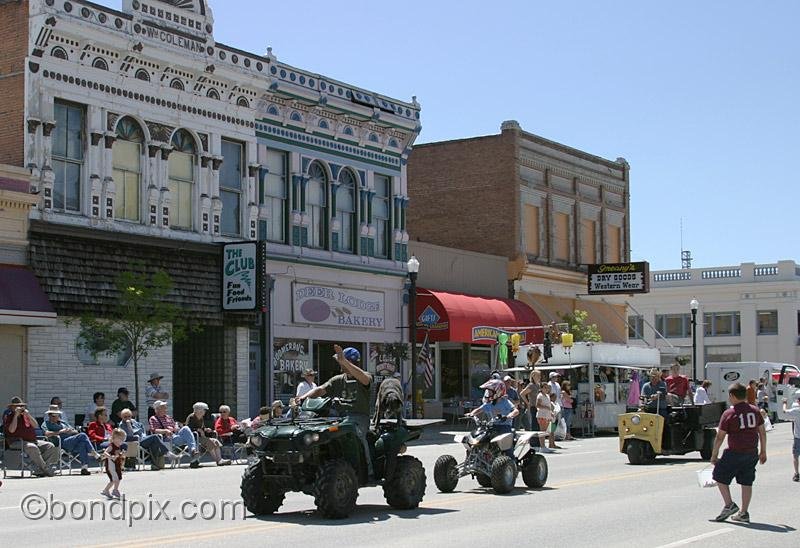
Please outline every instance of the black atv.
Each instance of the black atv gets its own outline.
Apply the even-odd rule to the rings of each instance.
[[[433,420],[382,420],[375,429],[368,431],[369,456],[364,454],[364,446],[356,433],[356,423],[347,417],[333,416],[346,412],[351,402],[328,398],[306,399],[299,410],[293,410],[291,417],[271,420],[251,435],[249,440],[257,460],[249,465],[242,478],[241,495],[247,509],[255,515],[271,514],[279,509],[287,492],[301,492],[314,496],[317,510],[326,518],[345,518],[353,512],[360,487],[382,485],[387,504],[397,509],[412,509],[417,507],[423,498],[426,486],[425,471],[421,462],[413,456],[404,455],[407,441],[419,438],[423,427],[440,421]],[[368,477],[367,458],[372,461],[373,477]]]

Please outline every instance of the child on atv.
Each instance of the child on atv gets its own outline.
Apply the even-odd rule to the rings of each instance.
[[[519,414],[519,410],[510,402],[506,396],[506,387],[504,382],[499,379],[491,379],[479,387],[485,390],[484,395],[484,403],[466,415],[469,416],[475,416],[482,413],[493,419],[497,419],[492,426],[492,429],[496,435],[507,433],[512,433],[512,427],[513,419]],[[505,452],[513,459],[513,447]]]

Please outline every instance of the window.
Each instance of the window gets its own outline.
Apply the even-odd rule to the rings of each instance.
[[[778,315],[777,311],[757,311],[758,333],[760,335],[778,335]]]
[[[266,163],[268,170],[265,176],[264,185],[264,203],[266,207],[268,218],[265,238],[270,241],[281,242],[286,242],[286,222],[288,175],[288,153],[278,150],[268,149],[267,154],[267,159]]]
[[[150,75],[148,71],[144,69],[138,69],[135,74],[135,78],[144,81],[150,81]]]
[[[108,70],[108,65],[106,61],[102,58],[98,57],[99,58],[95,58],[92,64],[93,67],[96,68],[103,70]]]
[[[375,182],[375,194],[373,197],[373,218],[376,229],[375,256],[382,258],[388,258],[391,247],[391,238],[392,234],[390,222],[391,177],[375,174],[374,178]]]
[[[644,327],[644,321],[642,316],[636,315],[638,316],[628,316],[628,339],[643,339]]]
[[[133,221],[140,221],[140,193],[142,173],[142,149],[144,138],[141,128],[133,119],[125,117],[119,122],[117,128],[117,139],[112,148],[113,164],[113,176],[117,190],[115,206],[115,218]]]
[[[580,262],[584,264],[596,264],[596,224],[595,220],[581,219],[581,258]]]
[[[62,48],[58,46],[55,46],[51,51],[51,55],[56,58],[60,59],[67,60],[68,58],[66,51]]]
[[[77,105],[56,101],[55,106],[56,127],[52,139],[52,147],[53,167],[55,174],[55,179],[53,195],[53,209],[68,211],[80,211],[81,185],[84,154],[84,109]]]
[[[563,261],[569,261],[569,215],[562,213],[555,213],[555,259]]]
[[[171,86],[171,88],[183,91],[185,89],[183,83],[180,79],[176,78],[171,81],[170,88]]]
[[[299,112],[295,111],[291,113],[290,118],[291,121],[300,122],[304,121],[303,120],[302,116]]]
[[[607,262],[614,263],[618,263],[622,261],[621,250],[621,231],[620,227],[614,226],[608,226],[608,238],[607,247],[608,251]]]
[[[706,313],[704,316],[704,332],[706,337],[723,336],[736,336],[740,335],[740,312],[716,312],[714,313]]]
[[[318,124],[319,128],[324,129],[329,129],[329,124],[327,120],[323,119],[321,119]]]
[[[242,184],[243,150],[242,144],[222,139],[222,152],[223,160],[220,171],[220,196],[222,204],[221,232],[226,235],[239,235],[241,231],[241,196]]]
[[[357,233],[356,214],[356,178],[350,170],[342,170],[339,177],[339,186],[336,193],[336,216],[340,223],[338,246],[339,251],[351,253],[355,251],[355,237]]]
[[[686,338],[691,336],[691,319],[689,314],[673,314],[669,315],[656,315],[656,328],[662,333],[665,338]]]
[[[172,144],[174,148],[170,155],[168,163],[169,177],[169,187],[171,198],[170,220],[173,227],[191,230],[193,222],[192,208],[193,202],[194,172],[196,147],[192,136],[184,130],[180,130],[173,135]]]
[[[527,254],[536,256],[540,255],[539,208],[533,205],[525,204],[525,249]]]
[[[248,99],[242,96],[243,97],[239,97],[237,101],[237,105],[241,107],[249,108],[250,105]]]
[[[317,248],[324,248],[327,243],[327,196],[328,178],[325,169],[317,162],[313,162],[309,168],[309,179],[306,192],[306,211],[310,218],[311,222],[309,238],[308,243],[310,247]]]
[[[210,88],[207,92],[207,97],[218,100],[220,99],[220,95],[216,89]]]

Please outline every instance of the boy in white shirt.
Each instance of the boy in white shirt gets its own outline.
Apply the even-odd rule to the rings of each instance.
[[[800,473],[798,473],[798,461],[800,457],[800,390],[797,390],[794,395],[795,403],[789,408],[787,399],[783,398],[783,411],[793,421],[793,432],[794,436],[792,453],[794,470],[793,481],[797,482],[800,481]]]

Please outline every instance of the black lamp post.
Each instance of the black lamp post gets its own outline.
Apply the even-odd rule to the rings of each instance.
[[[410,282],[409,293],[409,313],[411,360],[411,380],[412,402],[412,418],[417,418],[417,407],[416,403],[417,389],[417,376],[416,369],[417,363],[416,340],[416,284],[420,263],[413,254],[407,263],[407,269]]]
[[[699,301],[694,297],[690,302],[690,306],[692,317],[691,323],[692,327],[692,352],[693,374],[695,382],[699,381],[697,374],[697,313],[699,306]]]

